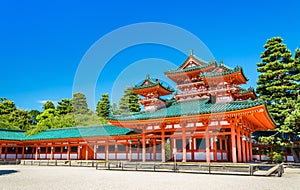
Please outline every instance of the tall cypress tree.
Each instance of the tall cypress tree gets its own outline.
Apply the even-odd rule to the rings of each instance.
[[[293,141],[293,137],[299,133],[299,96],[299,87],[300,60],[299,62],[300,55],[300,51],[297,49],[295,53],[295,57],[292,57],[292,53],[287,49],[286,45],[282,43],[283,39],[278,36],[268,40],[264,47],[265,49],[261,56],[262,62],[257,63],[258,68],[257,70],[261,73],[257,82],[258,85],[257,92],[261,98],[267,102],[268,109],[276,122],[278,131],[282,133],[286,133],[290,139],[283,141],[280,139],[275,139],[274,136],[262,137],[259,139],[264,143],[271,145],[273,150],[269,155],[274,160],[278,160],[283,159],[281,149],[284,146],[291,148],[295,161],[299,161],[298,152],[292,141]]]
[[[119,104],[119,109],[121,113],[126,114],[126,113],[139,112],[140,110],[140,104],[138,103],[139,99],[138,95],[132,92],[131,88],[129,87],[127,87],[124,92],[124,94],[121,98]]]
[[[295,99],[296,95],[295,93],[296,83],[292,79],[292,77],[289,72],[293,66],[293,60],[291,52],[287,49],[285,44],[282,43],[283,39],[279,37],[275,37],[268,40],[264,46],[265,50],[261,55],[261,62],[257,64],[258,68],[257,70],[261,73],[258,78],[257,85],[258,85],[256,90],[260,97],[267,102],[268,108],[271,114],[276,122],[278,127],[284,124],[284,120],[291,111],[293,106],[289,103],[291,99]]]
[[[107,94],[102,94],[102,96],[100,100],[97,104],[97,106],[96,110],[97,114],[99,117],[108,118],[110,111],[110,106],[109,95]]]
[[[85,95],[82,93],[78,92],[73,94],[72,102],[73,108],[75,114],[87,114],[89,111]]]

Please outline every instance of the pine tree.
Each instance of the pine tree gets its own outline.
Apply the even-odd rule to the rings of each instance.
[[[296,83],[291,80],[292,77],[289,73],[293,65],[293,60],[291,52],[287,49],[285,44],[282,43],[283,39],[279,37],[275,37],[268,40],[264,46],[265,50],[261,56],[262,62],[257,63],[258,68],[257,70],[261,73],[257,82],[257,88],[256,90],[259,95],[259,97],[266,101],[268,106],[269,111],[273,117],[276,122],[278,128],[283,125],[284,121],[287,116],[291,111],[293,106],[289,103],[291,99],[295,99],[296,95],[295,93]]]
[[[117,104],[115,103],[113,103],[110,107],[110,113],[113,115],[120,115],[121,112],[120,111]]]
[[[62,115],[67,114],[72,112],[73,110],[72,100],[68,99],[62,99],[62,100],[58,102],[58,104],[56,108],[58,112],[59,115]]]
[[[277,139],[273,136],[259,138],[264,143],[272,146],[273,151],[270,155],[272,159],[281,155],[282,155],[281,148],[283,146],[291,148],[295,161],[299,161],[299,158],[296,147],[294,145],[293,140],[295,135],[299,134],[299,107],[300,96],[299,98],[300,78],[299,74],[300,72],[300,52],[297,48],[293,59],[292,54],[282,42],[282,38],[278,37],[273,38],[268,40],[264,47],[265,49],[261,56],[262,62],[257,63],[258,68],[257,70],[261,73],[257,82],[258,85],[257,92],[261,98],[267,102],[268,109],[277,124],[277,131],[288,134],[289,140],[277,138]]]
[[[97,114],[99,117],[108,118],[110,111],[110,106],[109,95],[107,94],[102,94],[102,96],[100,100],[97,104],[97,108],[96,110]]]
[[[140,110],[140,104],[138,103],[139,99],[138,95],[132,92],[131,88],[129,87],[127,87],[124,92],[124,94],[121,98],[119,104],[119,109],[122,114],[126,114],[134,112],[139,112]]]
[[[55,106],[53,102],[49,100],[47,101],[46,102],[43,106],[43,109],[44,111],[48,109],[55,109]]]
[[[78,92],[73,94],[72,102],[73,108],[75,114],[87,114],[89,111],[85,95],[82,93]]]

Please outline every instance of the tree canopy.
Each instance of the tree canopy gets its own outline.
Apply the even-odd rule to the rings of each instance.
[[[292,109],[293,105],[289,104],[291,100],[296,98],[297,94],[297,83],[292,80],[292,76],[289,72],[293,67],[293,62],[292,53],[287,49],[286,45],[282,43],[283,39],[279,37],[275,37],[268,40],[264,46],[265,50],[262,54],[261,57],[262,62],[257,63],[258,68],[257,70],[261,73],[258,78],[257,85],[258,85],[256,90],[260,97],[267,102],[268,108],[272,116],[276,122],[277,126],[283,125],[285,119]]]
[[[139,112],[140,110],[140,104],[138,103],[139,99],[138,95],[133,92],[132,91],[130,87],[127,87],[124,92],[124,94],[121,98],[119,102],[119,109],[121,114],[126,114],[135,112]]]
[[[102,94],[102,96],[100,100],[97,104],[97,106],[96,110],[97,114],[99,117],[108,118],[108,117],[110,113],[110,106],[109,95],[107,94]]]
[[[266,101],[269,111],[276,123],[276,130],[281,133],[287,133],[289,136],[289,142],[279,138],[275,139],[274,136],[266,137],[262,137],[261,141],[267,144],[272,144],[273,153],[269,156],[280,157],[281,146],[291,147],[294,152],[294,161],[299,160],[298,155],[291,144],[295,135],[299,134],[299,125],[298,121],[299,111],[299,93],[300,85],[299,87],[300,75],[299,77],[300,69],[300,63],[299,59],[300,55],[298,48],[295,52],[294,58],[290,51],[283,42],[282,37],[275,37],[268,40],[264,46],[265,50],[261,55],[261,62],[257,63],[258,69],[257,69],[260,74],[257,83],[258,86],[256,90],[260,98]]]
[[[55,106],[53,102],[49,100],[47,101],[46,102],[43,106],[43,110],[51,109],[55,109]]]
[[[89,111],[88,106],[85,95],[83,93],[77,92],[73,94],[72,102],[73,110],[75,114],[87,114]]]

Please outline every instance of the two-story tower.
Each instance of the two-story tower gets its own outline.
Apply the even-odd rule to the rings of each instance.
[[[144,106],[144,111],[152,111],[164,107],[169,104],[171,103],[161,98],[161,96],[169,95],[173,93],[174,89],[160,81],[161,80],[157,79],[150,78],[149,74],[147,74],[145,80],[144,80],[139,84],[135,85],[132,90],[135,93],[139,95],[145,97],[143,98],[138,102]]]

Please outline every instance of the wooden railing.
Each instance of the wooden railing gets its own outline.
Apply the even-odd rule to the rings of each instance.
[[[172,162],[168,163],[154,162],[140,162],[118,161],[110,161],[88,160],[19,160],[19,164],[23,165],[44,166],[62,166],[85,167],[94,167],[98,170],[109,170],[132,171],[140,171],[163,172],[192,173],[207,174],[220,174],[239,175],[262,176],[276,176],[281,177],[284,172],[283,164],[265,164],[231,163],[176,163]]]

